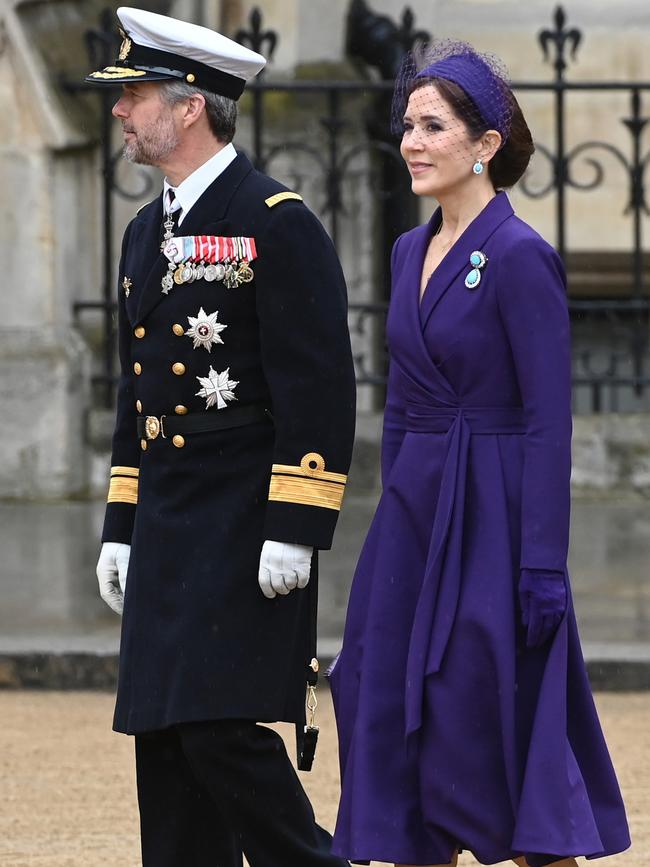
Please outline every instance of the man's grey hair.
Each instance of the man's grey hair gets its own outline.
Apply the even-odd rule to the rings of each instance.
[[[198,93],[204,97],[206,113],[211,131],[220,142],[229,143],[235,135],[237,115],[237,103],[233,100],[203,89],[193,86],[181,81],[167,81],[161,83],[161,96],[167,104],[173,105]]]

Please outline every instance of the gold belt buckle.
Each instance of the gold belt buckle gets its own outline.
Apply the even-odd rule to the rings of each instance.
[[[146,416],[145,421],[145,435],[147,440],[153,440],[157,438],[159,434],[164,438],[166,438],[164,431],[164,421],[165,415],[163,415],[159,418],[154,416]]]

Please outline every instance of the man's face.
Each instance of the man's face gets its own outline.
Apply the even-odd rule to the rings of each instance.
[[[159,82],[126,83],[120,98],[112,109],[113,115],[121,121],[124,135],[124,155],[129,161],[140,164],[160,166],[179,144],[179,135],[176,128],[172,107],[162,99]]]

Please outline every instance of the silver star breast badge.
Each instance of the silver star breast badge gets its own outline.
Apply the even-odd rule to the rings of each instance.
[[[209,409],[216,404],[218,409],[226,408],[228,401],[236,400],[234,393],[234,389],[240,383],[229,379],[229,368],[220,373],[216,372],[211,366],[207,377],[196,377],[200,383],[202,387],[195,395],[206,398],[206,409]]]
[[[190,327],[184,334],[193,339],[193,348],[196,349],[202,346],[210,353],[213,345],[214,344],[222,344],[224,342],[220,336],[220,332],[228,326],[218,322],[218,310],[207,315],[202,307],[196,317],[187,316]]]

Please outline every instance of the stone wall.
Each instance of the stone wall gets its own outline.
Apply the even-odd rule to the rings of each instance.
[[[572,484],[575,490],[600,492],[633,491],[648,497],[650,493],[650,414],[607,414],[595,416],[581,416],[574,419]]]
[[[89,129],[82,129],[83,120],[65,110],[65,97],[55,89],[50,63],[52,56],[39,50],[38,29],[49,16],[64,29],[70,6],[62,2],[60,19],[53,4],[43,9],[39,4],[0,0],[0,183],[4,205],[0,212],[0,260],[3,264],[0,298],[0,390],[2,410],[0,417],[0,496],[63,496],[85,490],[87,477],[84,425],[88,402],[89,353],[72,324],[72,301],[84,296],[88,286],[99,282],[95,242],[97,227],[93,218],[97,210],[96,155]],[[62,33],[51,33],[47,52],[58,44]]]
[[[572,490],[574,494],[616,495],[634,493],[646,498],[650,496],[650,414],[613,414],[574,416],[572,446]],[[361,413],[358,418],[356,443],[350,477],[355,493],[380,491],[379,467],[382,418],[380,413]]]

